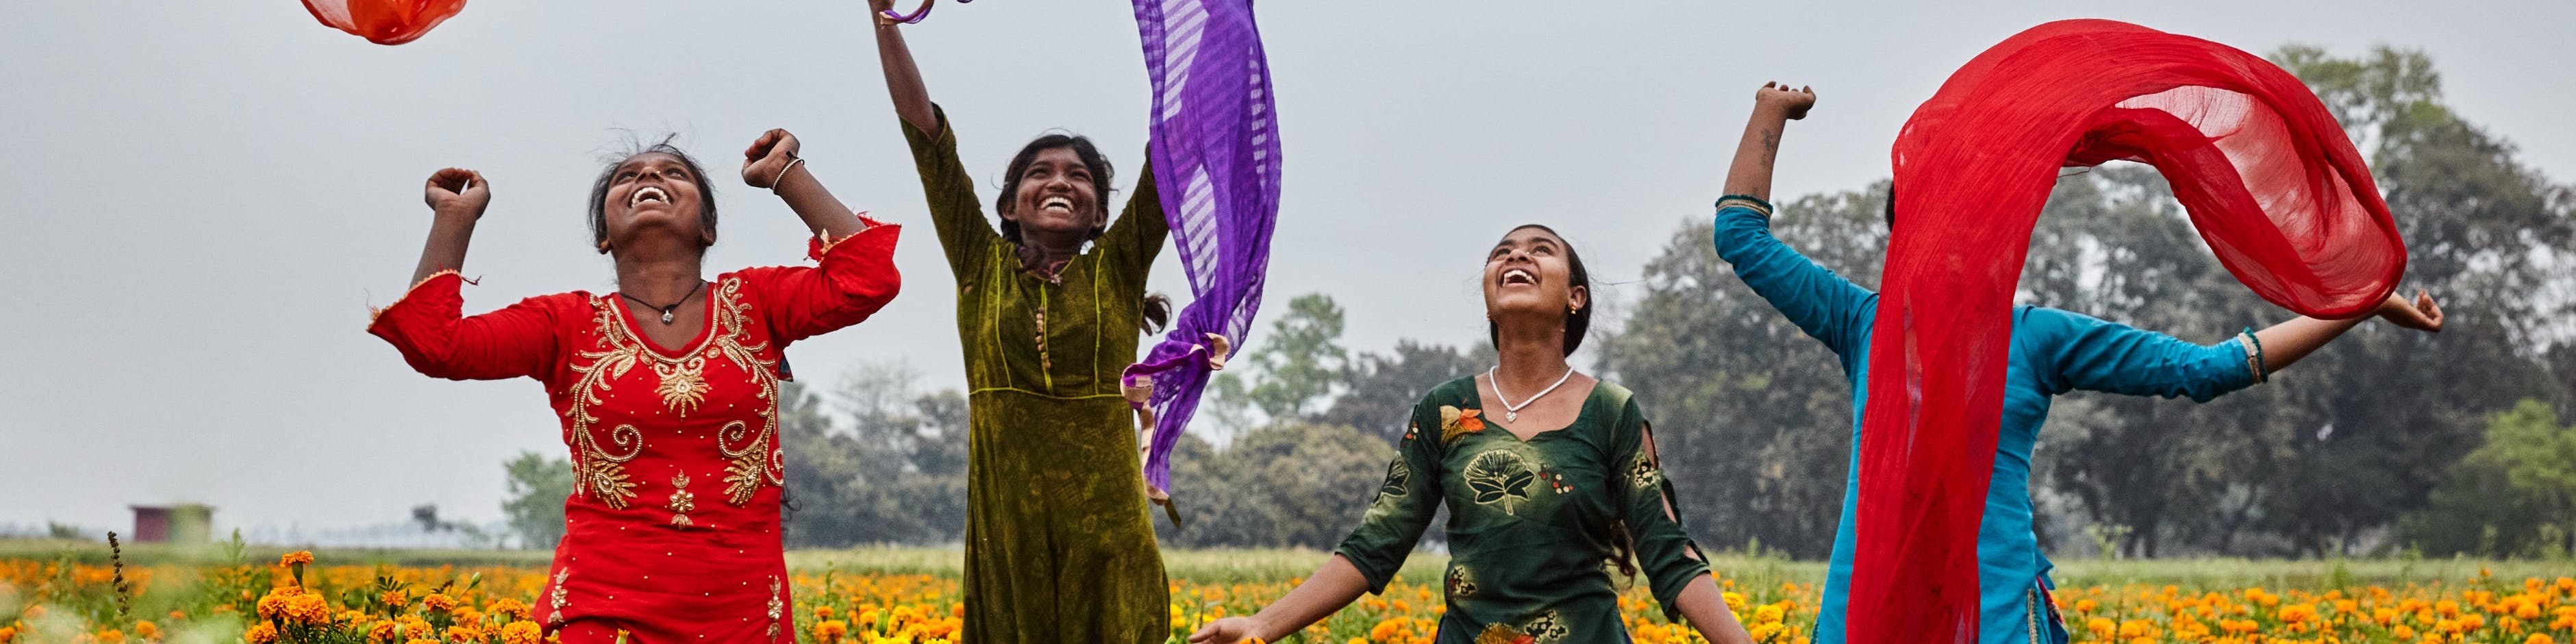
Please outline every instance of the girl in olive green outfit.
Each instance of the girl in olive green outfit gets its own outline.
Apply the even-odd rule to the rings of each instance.
[[[969,174],[956,153],[956,136],[940,109],[931,104],[895,26],[881,19],[877,33],[889,86],[913,151],[936,230],[957,281],[959,327],[969,387],[970,425],[963,642],[1164,642],[1170,635],[1167,583],[1150,521],[1133,417],[1117,380],[1134,358],[1142,325],[1160,302],[1144,302],[1147,272],[1167,236],[1167,225],[1147,169],[1118,221],[1107,224],[1103,206],[1113,168],[1082,137],[1050,135],[1028,144],[1010,163],[996,207],[1003,220],[999,232],[987,222]]]
[[[1641,571],[1668,617],[1687,620],[1715,643],[1749,643],[1671,507],[1670,491],[1656,460],[1650,426],[1628,389],[1575,372],[1564,359],[1578,347],[1589,324],[1589,281],[1578,255],[1553,230],[1533,225],[1515,229],[1489,252],[1482,282],[1490,328],[1501,361],[1484,374],[1439,385],[1420,401],[1385,480],[1356,528],[1318,572],[1288,595],[1252,616],[1220,619],[1193,633],[1190,642],[1228,644],[1254,638],[1273,642],[1331,614],[1366,592],[1383,592],[1442,503],[1448,505],[1451,561],[1444,575],[1445,604],[1436,641],[1445,644],[1565,644],[1628,641],[1606,561],[1633,575]]]

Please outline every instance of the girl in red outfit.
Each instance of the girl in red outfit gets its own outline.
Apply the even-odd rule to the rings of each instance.
[[[409,292],[377,314],[368,331],[394,344],[413,369],[450,380],[532,377],[546,385],[575,468],[575,488],[566,503],[566,531],[532,616],[567,643],[616,641],[622,631],[641,644],[794,641],[780,527],[783,476],[777,410],[785,344],[859,323],[895,296],[900,280],[891,260],[899,227],[855,216],[805,170],[793,135],[771,129],[746,150],[742,178],[781,197],[815,233],[807,252],[820,266],[748,268],[702,280],[703,251],[717,239],[711,180],[689,156],[666,143],[651,146],[603,170],[590,195],[590,220],[598,250],[614,257],[618,288],[614,293],[573,292],[533,297],[492,313],[461,317],[460,268],[473,227],[489,200],[488,184],[477,172],[451,168],[434,173],[425,189],[434,224]]]

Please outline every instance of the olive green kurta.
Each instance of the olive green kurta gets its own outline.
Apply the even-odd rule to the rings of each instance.
[[[1143,170],[1126,210],[1086,251],[1062,267],[1056,282],[1022,272],[1015,247],[987,221],[971,178],[957,155],[954,130],[940,111],[940,131],[934,138],[905,123],[935,227],[957,281],[959,328],[969,386],[970,422],[963,642],[1164,642],[1169,636],[1168,589],[1146,502],[1134,418],[1121,393],[1118,377],[1136,356],[1147,272],[1169,233],[1149,169]]]
[[[1384,483],[1359,526],[1337,549],[1367,578],[1373,592],[1383,592],[1442,503],[1448,504],[1451,560],[1444,576],[1445,610],[1436,640],[1444,644],[1496,641],[1527,641],[1543,644],[1628,641],[1605,559],[1612,553],[1614,521],[1624,521],[1632,534],[1641,572],[1670,617],[1681,589],[1709,572],[1698,550],[1666,508],[1669,486],[1647,451],[1648,424],[1628,389],[1606,382],[1597,383],[1570,425],[1523,440],[1501,425],[1501,414],[1483,415],[1476,380],[1470,376],[1437,386],[1420,401]]]

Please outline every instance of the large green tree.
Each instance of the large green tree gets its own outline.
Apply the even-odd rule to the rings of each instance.
[[[573,477],[571,464],[564,457],[551,457],[532,451],[526,451],[504,463],[506,494],[502,507],[509,528],[520,537],[521,548],[553,549],[565,532],[565,501],[572,491]]]

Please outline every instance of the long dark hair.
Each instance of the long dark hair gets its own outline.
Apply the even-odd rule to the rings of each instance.
[[[1105,231],[1107,203],[1112,192],[1113,166],[1086,136],[1050,132],[1033,140],[1015,155],[1007,167],[996,202],[996,212],[1005,215],[1013,213],[1023,174],[1038,154],[1046,150],[1060,148],[1070,149],[1089,168],[1098,206],[1104,210],[1103,224],[1093,228],[1085,240],[1096,238]],[[1008,241],[1016,245],[1024,244],[1018,223],[1007,217],[1002,217],[999,232]]]
[[[1563,236],[1547,226],[1536,224],[1525,224],[1508,231],[1505,235],[1525,229],[1538,229],[1556,237],[1565,251],[1573,287],[1583,289],[1589,294],[1591,285],[1586,267],[1573,247]],[[1586,306],[1569,312],[1565,320],[1566,328],[1562,349],[1564,354],[1571,355],[1579,348],[1587,332],[1593,307]],[[1489,319],[1489,339],[1499,351],[1499,327]]]
[[[605,200],[618,168],[636,156],[651,153],[667,154],[679,159],[689,171],[701,197],[700,224],[710,239],[716,235],[718,216],[713,182],[700,164],[691,156],[671,143],[678,135],[669,133],[657,141],[646,143],[639,139],[630,142],[626,151],[622,154],[606,160],[605,166],[594,180],[587,207],[589,226],[593,234],[593,246],[602,254],[608,253],[608,235],[605,219]]]

